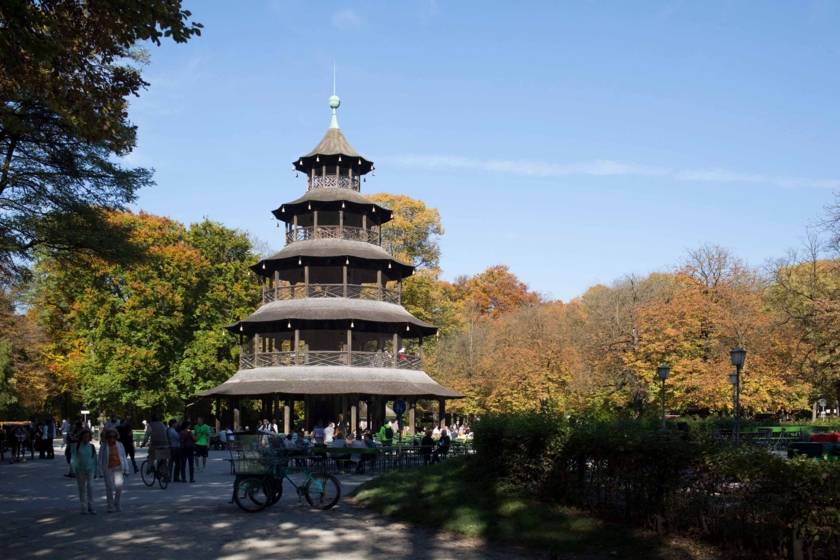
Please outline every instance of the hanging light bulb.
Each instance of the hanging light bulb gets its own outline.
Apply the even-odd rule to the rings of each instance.
[[[311,203],[309,203],[308,206],[308,210],[312,210]]]
[[[298,265],[302,265],[302,260],[299,256],[298,263]]]
[[[354,328],[354,323],[351,319],[350,327],[351,329]]]
[[[266,267],[265,263],[262,263],[262,270],[265,270],[266,268]]]
[[[407,323],[406,328],[405,330],[408,331],[410,330],[410,327]]]
[[[283,206],[281,206],[281,213],[285,213],[285,207]]]
[[[349,265],[349,258],[350,257],[346,258],[345,265]]]
[[[388,265],[388,269],[391,269],[392,267],[392,263],[389,262]]]
[[[345,202],[342,201],[341,208],[344,209],[345,207]]]
[[[316,156],[316,162],[319,162],[320,161],[319,156]]]
[[[359,166],[360,165],[362,164],[362,160],[360,158],[358,161]]]
[[[291,329],[292,327],[290,320],[287,324],[287,328]]]
[[[340,154],[338,157],[338,161],[341,162],[342,160],[342,158]]]
[[[244,331],[244,328],[242,324],[240,324],[240,329],[239,327],[240,332]]]
[[[372,208],[372,213],[375,213],[376,212],[376,208],[374,205]]]

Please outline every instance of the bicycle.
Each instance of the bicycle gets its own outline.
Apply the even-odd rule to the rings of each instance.
[[[152,487],[155,483],[157,481],[161,489],[166,489],[170,481],[169,466],[167,459],[160,459],[156,461],[156,467],[153,469],[150,468],[148,458],[141,463],[140,470],[141,478],[147,487]]]
[[[328,510],[335,506],[341,497],[341,487],[339,482],[333,475],[325,473],[312,473],[306,465],[300,468],[304,478],[303,483],[299,485],[291,478],[288,458],[281,449],[261,450],[259,458],[242,458],[237,461],[234,485],[234,500],[241,509],[250,513],[258,512],[278,502],[282,497],[284,480],[288,480],[295,489],[299,499],[305,498],[310,507],[321,510]]]

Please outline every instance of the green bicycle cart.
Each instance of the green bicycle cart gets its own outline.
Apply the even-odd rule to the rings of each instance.
[[[321,472],[314,473],[306,466],[293,468],[294,455],[287,452],[278,438],[264,436],[257,440],[261,443],[242,450],[234,460],[236,474],[234,484],[233,499],[242,510],[252,513],[260,511],[278,502],[282,497],[284,480],[288,480],[295,489],[299,498],[305,498],[308,504],[315,509],[326,510],[336,506],[341,496],[341,487],[337,478],[330,474]],[[302,475],[303,481],[298,483],[290,476],[293,472]]]

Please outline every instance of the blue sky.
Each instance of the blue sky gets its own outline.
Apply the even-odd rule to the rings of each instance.
[[[535,290],[567,301],[595,283],[608,283],[627,274],[673,269],[689,250],[705,243],[721,244],[757,267],[799,245],[840,186],[840,2],[503,2],[383,1],[364,2],[188,2],[196,20],[206,25],[203,35],[187,44],[150,47],[151,61],[143,73],[152,86],[131,104],[130,117],[139,127],[139,143],[129,162],[155,168],[156,186],[142,191],[135,207],[190,223],[207,217],[249,232],[271,250],[283,245],[270,210],[304,192],[304,178],[296,179],[290,163],[318,143],[328,125],[332,62],[337,66],[340,126],[356,149],[377,163],[376,175],[363,184],[363,192],[396,192],[419,198],[440,210],[446,232],[441,242],[444,277],[476,273],[493,264],[505,263]]]

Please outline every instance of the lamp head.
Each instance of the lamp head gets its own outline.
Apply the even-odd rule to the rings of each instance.
[[[744,348],[740,347],[736,347],[730,351],[731,364],[736,367],[740,369],[744,365],[745,361],[745,357],[747,352]]]
[[[657,374],[662,381],[664,381],[668,378],[670,371],[670,366],[666,364],[661,364],[657,369]]]

